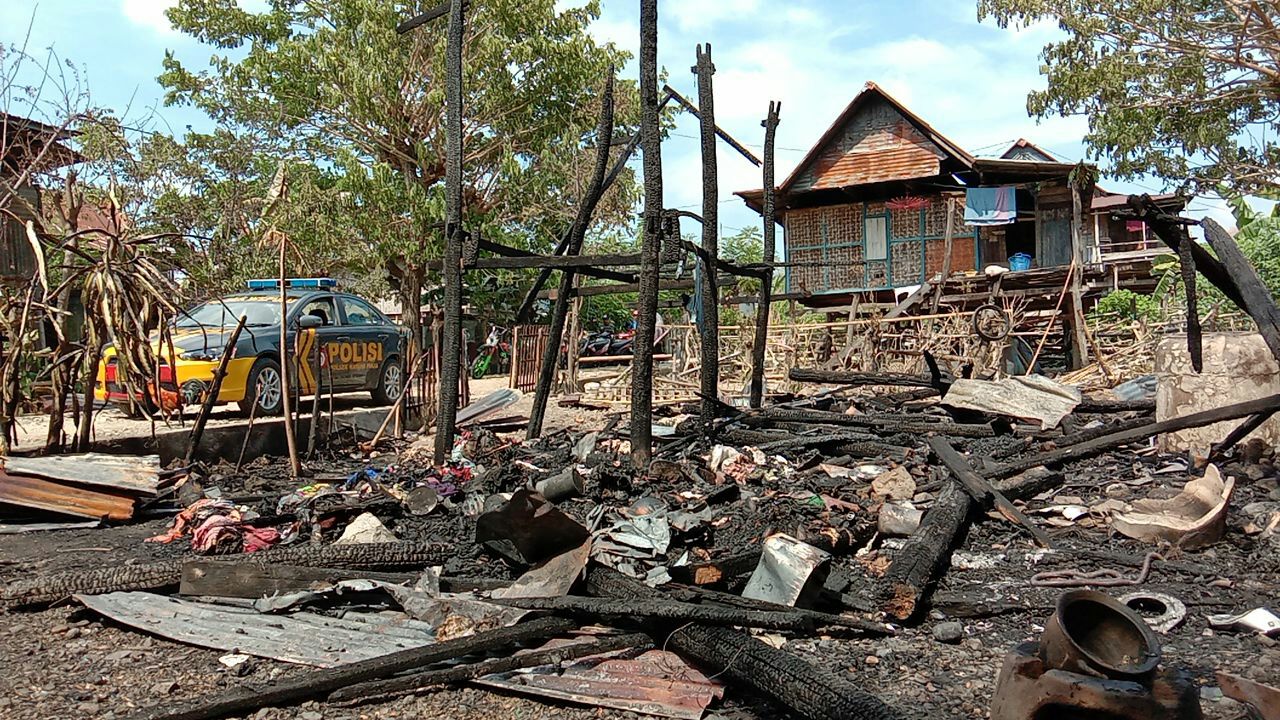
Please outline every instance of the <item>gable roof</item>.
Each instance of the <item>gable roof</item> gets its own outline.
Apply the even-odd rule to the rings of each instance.
[[[1000,159],[1023,159],[1047,162],[1058,162],[1058,158],[1042,148],[1023,138],[1019,138],[1000,155]]]
[[[842,130],[869,104],[876,100],[884,101],[911,126],[946,155],[967,167],[972,166],[974,157],[956,143],[943,135],[874,82],[867,82],[862,92],[854,98],[809,151],[779,188],[779,194],[785,196],[795,185],[823,156],[828,146],[837,140]]]

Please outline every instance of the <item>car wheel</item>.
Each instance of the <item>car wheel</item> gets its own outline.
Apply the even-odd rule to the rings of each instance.
[[[280,364],[271,358],[260,358],[253,365],[247,377],[245,399],[239,403],[242,413],[246,415],[253,414],[259,417],[277,415],[283,410],[283,386]],[[256,411],[252,408],[257,404]]]
[[[391,405],[398,401],[405,390],[404,373],[398,357],[390,357],[384,364],[379,374],[377,386],[372,390],[372,398],[378,405]]]

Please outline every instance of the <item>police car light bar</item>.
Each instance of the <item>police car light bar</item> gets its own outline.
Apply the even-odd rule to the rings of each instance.
[[[285,280],[286,287],[293,288],[336,288],[338,282],[331,278],[290,278]],[[247,281],[247,287],[251,290],[279,289],[280,285],[279,279],[252,279]]]

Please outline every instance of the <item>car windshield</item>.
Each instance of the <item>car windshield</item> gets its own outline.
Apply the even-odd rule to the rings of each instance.
[[[278,297],[227,298],[209,301],[190,310],[176,322],[176,327],[235,327],[241,314],[246,316],[246,327],[257,327],[278,325],[280,321],[280,306]],[[291,298],[290,303],[296,302],[296,298]]]

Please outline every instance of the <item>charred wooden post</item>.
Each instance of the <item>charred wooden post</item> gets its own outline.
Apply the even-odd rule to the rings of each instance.
[[[1071,368],[1081,368],[1088,360],[1088,352],[1087,339],[1084,331],[1083,298],[1083,278],[1086,262],[1083,235],[1083,226],[1085,219],[1084,202],[1086,198],[1092,203],[1093,191],[1093,183],[1089,169],[1082,161],[1072,172],[1070,177],[1072,197],[1072,220],[1071,233],[1073,256],[1073,264],[1077,271],[1069,275],[1071,298],[1070,318],[1071,344]]]
[[[194,422],[188,440],[184,456],[184,465],[190,466],[217,398],[223,381],[227,373],[227,368],[241,333],[247,321],[247,315],[242,314],[236,326],[226,344],[200,410]]]
[[[762,208],[763,228],[763,262],[769,266],[761,282],[758,304],[754,343],[752,349],[752,365],[749,395],[750,408],[761,408],[763,399],[765,364],[765,352],[768,340],[768,330],[772,298],[773,270],[771,263],[775,260],[776,231],[775,220],[775,152],[776,130],[779,120],[780,103],[770,101],[767,118],[761,123],[765,129],[763,172],[763,204]]]
[[[1188,352],[1193,370],[1198,373],[1203,371],[1203,351],[1201,326],[1198,313],[1197,274],[1194,255],[1191,249],[1193,242],[1189,239],[1181,243],[1178,249],[1179,268],[1184,287],[1184,295],[1187,311],[1186,327]]]
[[[439,405],[435,443],[434,461],[438,466],[446,461],[452,450],[459,401],[462,357],[462,248],[464,241],[462,218],[462,52],[464,25],[464,0],[451,0],[447,36],[446,63],[446,213],[445,248],[442,272],[444,281],[442,361],[439,374]]]
[[[701,357],[700,382],[702,399],[700,413],[704,429],[719,415],[714,400],[719,397],[718,386],[719,364],[719,295],[717,281],[717,270],[712,261],[718,257],[718,168],[714,114],[713,76],[715,71],[711,56],[711,47],[709,43],[705,46],[699,45],[696,50],[697,63],[691,70],[697,75],[701,145],[702,179],[702,249],[705,256],[702,260],[699,284],[700,304],[698,323]]]
[[[283,706],[359,683],[386,677],[435,663],[469,655],[497,650],[521,643],[549,638],[575,629],[576,625],[570,621],[557,618],[543,618],[511,627],[485,631],[458,639],[397,652],[336,667],[310,671],[276,683],[266,688],[236,687],[211,698],[177,707],[171,701],[145,708],[130,716],[125,720],[210,720],[270,706]]]
[[[895,555],[885,575],[881,602],[883,609],[899,620],[905,620],[914,616],[918,611],[949,560],[952,550],[960,541],[967,527],[972,501],[959,482],[951,479],[945,485],[924,518],[922,524]]]
[[[427,688],[461,682],[496,673],[504,673],[523,668],[557,664],[584,657],[623,650],[643,651],[655,647],[652,639],[641,633],[606,636],[594,641],[587,641],[552,647],[383,680],[370,681],[337,690],[328,697],[328,702],[341,703],[380,700],[393,696],[416,692]]]
[[[652,456],[652,390],[653,358],[658,294],[663,201],[661,155],[661,129],[659,124],[657,43],[658,21],[657,0],[640,0],[640,57],[641,133],[643,152],[644,195],[643,228],[637,309],[638,314],[632,367],[630,437],[633,467],[637,469],[647,468]]]
[[[818,668],[795,655],[772,647],[741,630],[697,624],[688,624],[662,638],[664,645],[711,672],[752,688],[780,703],[798,716],[812,720],[889,720],[902,717],[882,701],[842,678]],[[613,570],[596,566],[588,574],[588,591],[594,596],[630,599],[656,598],[659,593]]]
[[[546,408],[559,363],[562,341],[576,277],[574,271],[570,269],[562,272],[560,287],[552,313],[547,344],[543,355],[527,430],[527,438],[534,439],[541,435]],[[597,151],[593,176],[580,205],[571,230],[566,251],[567,255],[576,255],[580,253],[591,218],[602,194],[609,158],[610,139],[613,133],[613,112],[614,72],[610,67],[603,90],[601,111],[596,133]],[[576,344],[576,337],[570,341]]]

